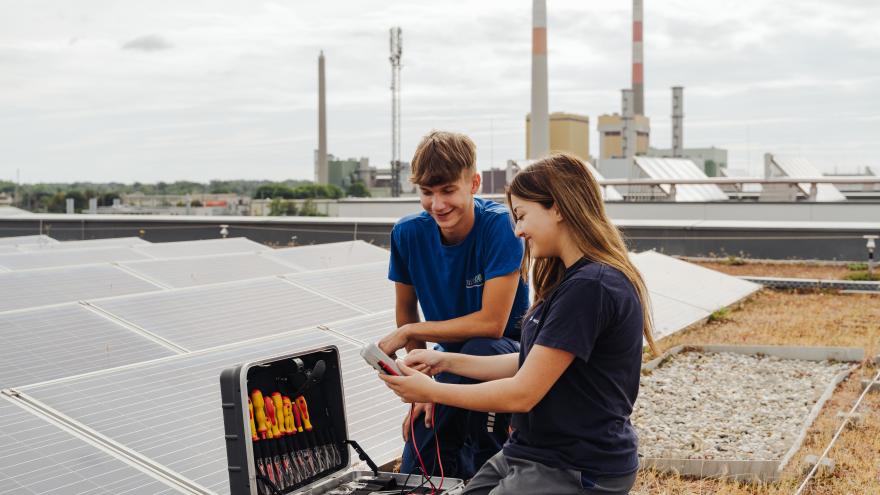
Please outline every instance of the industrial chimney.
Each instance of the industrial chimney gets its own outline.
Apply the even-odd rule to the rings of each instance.
[[[634,98],[634,91],[631,89],[622,89],[622,129],[621,136],[622,154],[623,158],[631,160],[636,155],[636,132],[634,118],[634,106],[633,102]]]
[[[318,152],[316,158],[315,169],[315,179],[317,183],[327,184],[329,180],[329,175],[327,149],[326,105],[325,66],[323,51],[321,51],[318,60],[319,78],[318,85],[319,98],[318,105]]]
[[[672,151],[673,157],[683,157],[683,87],[677,86],[672,88]]]
[[[644,115],[644,91],[643,42],[643,0],[633,0],[633,20],[632,85],[632,89],[634,93],[634,105],[633,109],[635,115]]]
[[[533,0],[533,31],[531,103],[531,126],[528,159],[536,159],[549,154],[549,121],[547,53],[546,12],[546,0]]]

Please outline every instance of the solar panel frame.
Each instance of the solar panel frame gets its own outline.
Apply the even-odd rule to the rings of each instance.
[[[652,251],[646,251],[630,257],[643,277],[647,288],[653,292],[711,312],[730,305],[759,290],[761,286],[714,270],[709,269]]]
[[[19,270],[33,269],[103,263],[129,261],[150,258],[146,255],[138,252],[131,248],[125,247],[110,247],[106,248],[78,249],[49,250],[6,254],[0,254],[0,265],[14,271]]]
[[[657,157],[635,156],[635,164],[647,175],[653,179],[708,179],[705,173],[691,160],[682,158],[665,158]],[[677,185],[675,202],[684,202],[695,201],[699,202],[718,201],[725,201],[729,199],[726,193],[719,187],[713,184]],[[667,185],[660,186],[668,195],[671,191],[671,187]]]
[[[0,493],[39,495],[54,493],[87,493],[95,495],[117,495],[123,493],[130,495],[145,495],[181,493],[168,485],[120,459],[24,409],[5,396],[0,396],[0,444],[4,447],[0,453]]]
[[[0,312],[102,297],[158,291],[162,289],[149,282],[127,273],[119,268],[110,264],[97,264],[99,265],[73,266],[35,270],[9,271],[0,273]]]
[[[75,303],[70,303],[54,307],[0,314],[0,388],[15,387],[57,379],[175,355],[173,351]]]
[[[705,310],[678,300],[670,298],[659,293],[649,291],[651,302],[652,315],[654,326],[653,335],[655,340],[671,335],[681,330],[710,316],[711,312]]]
[[[388,269],[387,260],[382,262],[351,266],[329,270],[313,271],[284,275],[284,278],[297,284],[333,298],[355,305],[367,313],[381,312],[393,308],[395,303],[394,283],[387,279]]]
[[[45,250],[82,249],[86,249],[110,247],[129,247],[139,245],[146,245],[151,243],[139,237],[125,237],[121,238],[92,239],[84,240],[64,241],[46,244],[25,244],[20,246],[20,249],[27,252]]]
[[[178,288],[243,280],[290,273],[299,270],[256,253],[235,253],[222,255],[186,258],[151,260],[121,263],[125,268],[170,287]]]
[[[242,253],[249,253],[269,251],[268,247],[243,237],[234,237],[223,239],[208,239],[204,240],[155,243],[134,248],[137,252],[147,255],[151,258],[158,259],[208,256],[212,255]]]
[[[170,290],[149,294],[108,298],[89,301],[97,308],[188,350],[198,350],[278,334],[297,328],[313,326],[333,320],[358,316],[363,312],[297,286],[278,277],[267,277],[236,282]]]
[[[59,241],[46,235],[41,234],[39,235],[15,236],[9,237],[0,237],[0,245],[19,245],[37,243],[58,243]]]
[[[317,270],[383,261],[387,261],[390,256],[390,252],[384,249],[360,240],[286,248],[273,250],[268,256],[307,270]]]

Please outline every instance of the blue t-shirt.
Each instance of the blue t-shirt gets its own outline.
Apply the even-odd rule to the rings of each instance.
[[[629,418],[638,394],[643,340],[643,318],[642,307],[635,288],[621,272],[607,265],[581,260],[566,271],[566,277],[552,294],[527,315],[524,322],[519,362],[521,366],[535,344],[567,351],[576,357],[539,403],[530,412],[514,414],[512,420],[514,431],[504,450],[506,456],[544,463],[554,467],[578,470],[589,476],[621,476],[634,473],[638,467],[637,436]],[[544,314],[544,304],[551,299],[548,314]],[[538,332],[541,319],[545,322]]]
[[[406,216],[397,222],[391,233],[390,280],[413,286],[425,317],[429,321],[443,321],[471,314],[481,309],[484,282],[493,278],[507,275],[520,269],[524,249],[522,241],[515,236],[508,211],[503,205],[476,197],[474,203],[475,220],[472,229],[463,241],[455,245],[443,245],[436,221],[426,212]],[[520,278],[518,287],[503,336],[519,341],[520,321],[529,304],[527,288]],[[439,342],[445,350],[455,352],[461,348],[462,342],[453,343]]]

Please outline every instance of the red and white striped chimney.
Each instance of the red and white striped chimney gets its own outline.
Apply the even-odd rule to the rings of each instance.
[[[644,115],[644,68],[643,64],[644,60],[643,45],[643,0],[633,0],[633,19],[632,72],[632,87],[634,94],[634,104],[633,109],[635,115]]]
[[[531,132],[528,159],[542,158],[549,153],[550,144],[549,133],[548,75],[547,48],[547,15],[546,0],[533,0],[532,63],[531,108]]]

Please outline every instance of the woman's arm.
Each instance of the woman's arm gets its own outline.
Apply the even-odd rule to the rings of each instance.
[[[435,382],[426,375],[404,365],[399,367],[405,376],[389,376],[380,374],[380,378],[405,402],[433,402],[475,411],[512,412],[526,412],[532,409],[546,394],[574,359],[574,355],[566,351],[535,344],[523,365],[514,376],[476,384],[460,385]]]
[[[433,351],[415,349],[406,355],[404,361],[405,365],[417,371],[432,375],[442,372],[449,372],[460,376],[474,379],[480,381],[488,381],[511,377],[516,374],[518,367],[518,353],[489,356],[475,356],[457,353]]]

